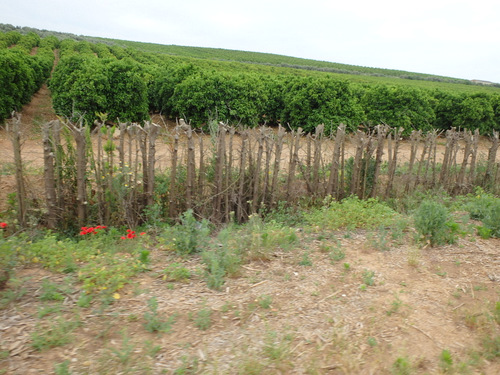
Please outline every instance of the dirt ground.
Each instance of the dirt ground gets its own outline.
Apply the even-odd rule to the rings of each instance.
[[[55,365],[67,360],[72,374],[174,374],[200,373],[219,374],[390,374],[397,358],[405,358],[411,365],[411,374],[442,374],[439,359],[443,350],[450,350],[455,366],[471,360],[474,351],[481,351],[481,339],[487,335],[498,336],[500,327],[490,320],[496,302],[500,301],[500,239],[461,239],[458,245],[423,249],[408,245],[401,245],[382,252],[369,244],[369,234],[358,232],[333,232],[320,236],[299,231],[300,243],[293,251],[277,252],[270,262],[254,262],[244,265],[240,277],[228,279],[221,292],[210,290],[201,278],[202,266],[199,259],[174,259],[162,250],[153,251],[152,270],[137,277],[131,284],[120,291],[120,299],[102,310],[97,301],[88,308],[77,308],[78,290],[72,289],[62,302],[59,314],[69,321],[77,317],[80,323],[69,344],[39,352],[31,346],[33,333],[39,324],[55,319],[56,313],[40,318],[40,310],[57,303],[40,301],[40,286],[44,278],[63,286],[69,280],[39,268],[18,269],[17,277],[26,293],[0,313],[0,350],[10,352],[0,363],[6,374],[50,374]],[[148,302],[154,296],[158,302],[158,313],[164,318],[175,316],[170,333],[148,333],[144,325]],[[174,261],[179,262],[195,276],[186,282],[169,282],[160,277],[161,271]],[[497,359],[472,366],[466,374],[500,374],[500,363]],[[339,246],[345,251],[345,259],[333,263],[328,255],[320,250],[319,244]],[[197,318],[202,310],[209,315],[206,329],[201,329]],[[364,285],[363,275],[366,270],[374,271],[373,286]],[[310,262],[309,266],[300,264],[306,253]]]
[[[461,238],[456,245],[434,248],[419,248],[409,240],[382,251],[372,244],[375,234],[361,232],[307,233],[297,228],[300,243],[294,250],[277,252],[269,262],[255,261],[244,265],[240,277],[227,280],[222,291],[209,290],[202,276],[204,268],[198,258],[178,259],[159,249],[153,250],[151,271],[141,274],[119,292],[121,297],[105,308],[96,300],[87,308],[78,307],[79,287],[73,279],[35,267],[18,269],[9,289],[20,296],[0,312],[0,374],[52,374],[56,365],[67,361],[69,372],[59,369],[59,374],[185,374],[198,373],[221,374],[429,374],[446,373],[500,374],[499,358],[474,361],[474,354],[485,350],[481,344],[485,336],[500,337],[500,326],[491,319],[496,303],[500,302],[500,239]],[[41,91],[23,111],[26,154],[37,169],[41,166],[40,134],[35,125],[54,118],[47,93]],[[39,351],[32,347],[33,334],[40,326],[55,320],[58,315],[65,321],[79,320],[71,340],[63,346]],[[149,333],[144,326],[148,303],[154,296],[158,302],[158,314],[165,318],[174,317],[170,333]],[[69,285],[68,292],[61,303],[40,301],[41,283],[46,279],[61,285]],[[161,271],[176,260],[195,275],[186,282],[170,282],[161,278]],[[344,260],[333,262],[320,245],[338,246],[338,242],[345,253]],[[7,137],[2,133],[0,139],[0,156],[4,169],[11,157]],[[445,369],[440,358],[443,350],[449,350],[453,359],[453,368]],[[13,182],[10,175],[1,174],[0,179],[2,195]],[[409,372],[396,372],[394,363],[409,362]],[[373,285],[365,285],[364,271],[373,271]],[[58,311],[41,317],[40,311],[52,307]],[[310,265],[301,264],[305,256],[310,260]]]

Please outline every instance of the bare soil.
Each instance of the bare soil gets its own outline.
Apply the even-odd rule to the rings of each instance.
[[[0,313],[1,351],[10,353],[0,364],[7,374],[50,374],[55,365],[67,360],[72,374],[171,374],[186,366],[186,373],[244,374],[249,373],[282,374],[389,374],[397,358],[406,358],[412,367],[411,373],[441,374],[439,357],[444,349],[451,352],[455,364],[469,361],[474,351],[482,352],[481,341],[486,335],[499,336],[500,328],[491,318],[495,303],[500,300],[500,239],[461,239],[458,245],[423,249],[404,244],[383,252],[369,245],[367,233],[330,232],[320,242],[314,235],[298,232],[301,237],[300,245],[293,251],[276,253],[271,261],[246,263],[239,277],[227,280],[221,292],[208,289],[201,276],[203,269],[199,259],[175,259],[166,251],[154,250],[151,270],[134,279],[131,284],[120,291],[120,298],[103,310],[97,300],[88,308],[78,308],[75,303],[79,296],[78,284],[73,284],[62,303],[40,301],[41,285],[44,278],[63,286],[65,277],[39,268],[19,268],[16,276],[26,293]],[[38,325],[53,322],[57,313],[41,318],[37,315],[42,307],[61,305],[60,315],[69,320],[78,319],[81,324],[74,332],[69,344],[37,352],[32,346],[32,336]],[[145,327],[148,302],[153,296],[158,300],[158,312],[163,320],[173,315],[175,320],[169,333],[148,333]],[[177,260],[195,276],[186,282],[169,282],[162,279],[161,271]],[[500,374],[499,358],[469,366],[470,374]],[[328,255],[320,251],[318,245],[332,245],[339,240],[346,255],[342,261],[332,262]],[[198,313],[209,310],[207,329],[197,327]],[[373,286],[364,286],[363,272],[374,271]],[[306,252],[312,266],[300,265]],[[347,271],[343,263],[351,265]],[[269,306],[262,302],[267,297]]]

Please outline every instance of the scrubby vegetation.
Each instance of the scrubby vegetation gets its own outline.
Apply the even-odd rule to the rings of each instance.
[[[371,267],[359,267],[345,262],[346,258],[353,260],[351,250],[330,239],[364,235],[368,247],[385,252],[393,252],[404,242],[410,247],[426,247],[427,242],[436,247],[433,251],[443,251],[439,246],[456,240],[474,241],[478,233],[484,235],[480,228],[489,228],[491,214],[500,203],[500,199],[478,189],[473,195],[446,198],[443,205],[443,195],[413,195],[413,208],[409,213],[396,211],[384,202],[375,200],[361,201],[357,198],[349,197],[340,202],[327,202],[322,207],[298,208],[293,228],[287,225],[289,218],[281,208],[270,212],[266,217],[252,216],[247,224],[229,223],[220,228],[209,228],[187,211],[176,226],[158,223],[128,230],[102,227],[84,227],[79,235],[70,237],[40,232],[29,235],[9,235],[9,223],[5,223],[3,237],[0,242],[3,254],[9,254],[8,259],[2,259],[2,270],[7,270],[11,278],[8,289],[1,292],[0,309],[9,309],[25,296],[15,272],[25,267],[40,267],[50,271],[50,275],[62,275],[65,282],[54,282],[47,276],[40,285],[38,323],[31,335],[31,347],[41,352],[73,343],[85,323],[79,317],[90,308],[105,311],[121,300],[140,275],[149,275],[166,283],[168,290],[203,281],[208,289],[224,290],[229,279],[237,279],[260,262],[270,262],[279,254],[290,254],[297,267],[314,269],[321,254],[325,254],[334,268],[340,267],[343,276],[357,280],[360,292],[367,293],[383,284],[381,275]],[[488,333],[469,354],[469,360],[444,350],[435,362],[418,365],[411,357],[397,357],[393,362],[377,364],[391,373],[420,373],[420,369],[445,368],[455,371],[478,371],[498,362],[499,304],[493,301],[493,307],[482,315],[464,315],[464,322],[475,327],[480,323]],[[178,328],[178,320],[187,319],[197,330],[211,330],[217,313],[205,302],[188,313],[182,312],[166,313],[160,310],[157,296],[147,299],[143,315],[130,313],[128,319],[141,325],[146,333],[158,335],[169,335]],[[293,335],[279,341],[272,330],[263,352],[262,371],[276,367],[292,369],[294,361],[288,354]],[[124,330],[122,346],[113,348],[114,354],[107,363],[123,370],[138,371],[139,359],[133,359],[130,337]],[[248,306],[250,314],[275,310],[275,300],[270,294],[261,294]],[[411,313],[401,297],[395,296],[385,312],[386,320]],[[65,307],[61,304],[70,296],[75,304],[74,316],[61,317]],[[459,230],[450,232],[450,220],[467,212],[470,218],[455,221]],[[221,308],[222,313],[242,314],[229,302]],[[252,355],[229,365],[248,367]],[[384,248],[371,240],[380,236],[384,230],[386,242]],[[79,365],[60,363],[55,368],[66,367],[79,374]],[[152,370],[154,364],[144,357],[141,365]],[[322,244],[315,249],[309,245],[313,237]],[[368,337],[370,347],[381,345],[372,337]],[[169,265],[158,273],[156,264]],[[495,229],[487,232],[488,236],[499,236]],[[445,273],[438,268],[437,274],[445,278]],[[408,265],[414,264],[408,253]],[[46,316],[57,317],[51,323]],[[177,240],[178,235],[183,237],[182,243]]]

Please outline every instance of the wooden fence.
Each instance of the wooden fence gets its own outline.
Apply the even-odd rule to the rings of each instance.
[[[498,171],[497,153],[500,135],[496,131],[489,140],[480,137],[477,132],[450,130],[443,134],[434,131],[429,133],[413,132],[408,140],[402,140],[402,130],[380,125],[372,131],[346,134],[345,126],[340,125],[334,135],[326,136],[322,125],[317,127],[315,134],[303,134],[301,130],[288,132],[283,128],[238,129],[221,124],[213,124],[210,134],[201,133],[184,124],[171,130],[149,122],[143,125],[124,123],[112,128],[97,124],[92,131],[80,123],[53,121],[43,125],[44,195],[43,224],[51,228],[90,224],[125,225],[132,227],[147,220],[174,219],[190,208],[200,217],[208,218],[215,223],[227,222],[233,214],[238,222],[245,221],[249,215],[276,207],[281,200],[293,205],[301,201],[318,202],[329,196],[338,199],[354,194],[362,198],[403,196],[419,189],[441,188],[452,194],[470,193],[477,185],[496,192],[500,177]],[[18,125],[19,119],[14,118],[9,128],[14,148],[17,182],[19,223],[25,225],[32,198],[26,192]]]

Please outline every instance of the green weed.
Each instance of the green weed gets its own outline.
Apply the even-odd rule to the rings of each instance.
[[[8,289],[0,292],[0,310],[4,309],[8,307],[10,303],[20,300],[28,291],[26,289],[21,287],[21,282],[17,279],[11,279],[10,284],[12,285]]]
[[[441,352],[439,359],[439,365],[441,369],[444,373],[451,373],[453,370],[453,359],[450,351],[445,349]]]
[[[54,368],[55,375],[71,375],[69,368],[70,361],[68,360],[66,360],[61,363],[55,365]]]
[[[186,281],[191,278],[191,274],[190,271],[179,263],[172,263],[163,270],[163,280],[168,281]]]
[[[223,246],[210,250],[204,251],[202,254],[202,261],[206,266],[205,275],[205,279],[209,288],[217,290],[220,290],[225,282],[225,277],[228,275],[236,275],[239,269],[241,262],[241,258],[237,250]]]
[[[249,260],[269,260],[274,252],[278,250],[289,250],[298,239],[294,229],[283,226],[275,222],[263,222],[261,218],[257,215],[251,215],[248,222],[244,225],[240,227],[229,228],[235,237],[229,242],[230,246],[234,246],[243,256]]]
[[[276,223],[286,227],[296,227],[302,224],[304,219],[303,217],[304,211],[299,208],[301,207],[294,207],[287,205],[287,202],[283,201],[279,201],[275,208],[265,213],[264,218],[267,223]]]
[[[48,315],[56,313],[60,313],[62,309],[62,306],[60,305],[47,305],[39,308],[38,311],[37,315],[40,319]]]
[[[483,357],[487,360],[493,360],[500,359],[500,335],[494,336],[488,336],[490,335],[483,337],[482,344],[483,351],[482,353]]]
[[[317,229],[334,229],[346,228],[350,230],[361,228],[369,229],[381,226],[391,226],[399,215],[384,203],[372,198],[366,200],[362,200],[354,196],[352,196],[340,202],[334,201],[319,209],[314,210],[309,213],[305,214],[305,218],[310,226]]]
[[[272,297],[268,295],[260,295],[257,301],[260,307],[265,309],[269,309],[271,307],[272,301]]]
[[[393,364],[391,368],[391,373],[394,375],[410,375],[412,371],[412,367],[410,361],[407,357],[398,357]]]
[[[165,320],[162,317],[158,312],[158,303],[156,297],[152,297],[148,302],[148,306],[149,310],[144,313],[145,322],[144,326],[147,331],[152,333],[157,332],[167,333],[171,331],[173,323],[175,322],[175,318],[176,317],[172,316]]]
[[[423,241],[427,242],[432,246],[455,242],[457,229],[456,227],[456,223],[449,221],[449,215],[448,211],[444,205],[434,201],[424,200],[415,212],[413,216],[414,216],[415,227],[417,231],[421,236]]]
[[[248,357],[249,358],[244,358],[238,365],[238,370],[237,374],[240,375],[260,375],[265,373],[265,366],[262,362],[262,358],[258,358]]]
[[[60,318],[47,325],[38,325],[36,329],[32,334],[32,341],[31,345],[37,350],[40,351],[54,347],[62,346],[68,343],[72,340],[72,331],[81,324],[77,321],[68,321],[60,317]]]
[[[288,335],[281,337],[278,336],[277,332],[272,331],[267,334],[264,341],[264,345],[262,350],[264,355],[274,362],[278,362],[283,360],[287,358],[290,354],[290,344],[292,337]]]
[[[373,286],[375,282],[374,280],[375,272],[370,270],[364,270],[362,274],[362,280],[365,285],[369,286]]]
[[[500,301],[497,301],[493,310],[493,319],[496,323],[500,325]]]
[[[202,330],[206,330],[210,328],[212,324],[211,315],[212,315],[212,311],[205,307],[197,312],[196,315],[193,320],[196,327]]]
[[[302,258],[299,262],[299,265],[304,266],[311,267],[313,264],[310,258],[308,253],[306,251],[304,254],[303,252]]]
[[[336,247],[329,252],[329,257],[332,264],[335,262],[337,262],[345,258],[345,253],[340,247]]]
[[[52,283],[51,281],[47,279],[43,279],[41,287],[42,290],[40,296],[39,295],[40,300],[45,301],[60,301],[64,300],[64,296],[61,292],[61,291],[60,287],[56,284]]]
[[[390,316],[393,314],[398,312],[403,303],[401,299],[398,298],[400,297],[396,297],[391,304],[391,308],[390,309],[386,311],[386,315]]]
[[[201,251],[202,245],[207,242],[210,231],[208,220],[197,221],[193,214],[193,210],[189,209],[181,215],[180,220],[181,224],[174,226],[174,236],[173,240],[175,248],[180,254],[187,255]]]
[[[125,365],[130,362],[135,349],[133,345],[130,341],[130,337],[127,335],[126,331],[121,331],[122,338],[121,343],[121,347],[117,348],[112,348],[111,351],[113,355],[117,358],[120,363]]]
[[[89,294],[81,293],[76,303],[78,307],[85,308],[86,308],[90,307],[91,301],[92,303],[93,296]]]
[[[197,373],[199,364],[198,365],[198,361],[197,357],[189,358],[186,356],[181,357],[182,365],[178,368],[174,370],[173,374],[176,375],[193,375]]]
[[[78,278],[83,284],[83,289],[86,294],[97,294],[101,293],[110,295],[120,289],[125,285],[130,282],[133,277],[138,273],[144,271],[145,267],[137,258],[127,254],[116,256],[112,254],[104,253],[98,257],[94,258],[85,265],[81,267],[78,273]]]

